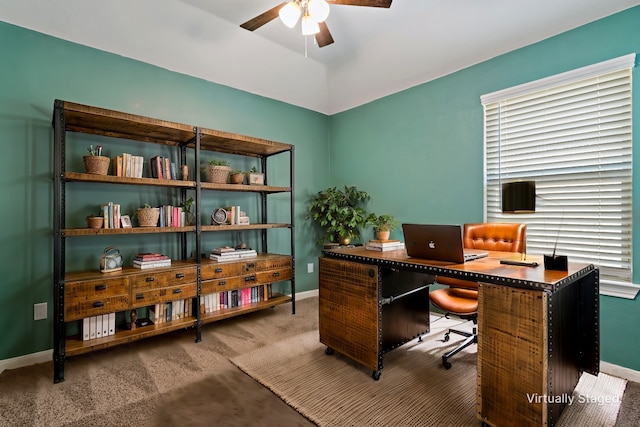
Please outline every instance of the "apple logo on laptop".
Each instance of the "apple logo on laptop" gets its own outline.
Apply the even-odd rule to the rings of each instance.
[[[431,249],[435,249],[436,247],[435,243],[432,239],[428,244],[428,247]]]

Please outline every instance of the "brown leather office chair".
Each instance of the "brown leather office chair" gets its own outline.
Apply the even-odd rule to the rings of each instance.
[[[477,328],[478,292],[478,282],[440,276],[436,276],[436,283],[450,286],[446,288],[438,289],[430,292],[430,300],[437,307],[445,312],[445,318],[451,314],[466,320],[472,320],[474,325],[472,333],[451,329],[445,333],[444,342],[448,341],[450,333],[455,333],[467,337],[459,346],[443,355],[442,360],[443,366],[448,370],[451,366],[449,358],[472,344],[477,343]],[[463,244],[465,248],[479,249],[492,251],[515,252],[523,252],[525,248],[526,230],[526,224],[490,223],[481,223],[479,224],[465,224],[463,234]]]

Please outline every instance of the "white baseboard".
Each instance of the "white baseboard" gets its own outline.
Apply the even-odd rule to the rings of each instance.
[[[628,380],[636,382],[640,382],[640,371],[638,371],[628,368],[612,364],[604,361],[600,361],[600,371],[606,374]]]
[[[53,349],[43,351],[39,352],[4,360],[0,360],[0,373],[8,369],[15,369],[40,363],[51,361],[53,357]],[[301,300],[306,298],[317,297],[318,295],[318,289],[296,293],[296,300]]]
[[[39,352],[4,360],[0,360],[0,373],[7,369],[15,369],[40,363],[51,361],[53,357],[53,349],[43,351]]]

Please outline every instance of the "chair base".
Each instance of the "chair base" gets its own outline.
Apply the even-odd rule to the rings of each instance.
[[[447,332],[446,332],[444,337],[443,342],[448,342],[450,333],[455,333],[459,335],[467,337],[461,344],[452,350],[446,353],[442,357],[442,363],[445,369],[450,369],[452,365],[448,360],[451,357],[458,353],[465,348],[473,344],[477,344],[477,328],[474,326],[471,333],[468,332],[451,329]]]

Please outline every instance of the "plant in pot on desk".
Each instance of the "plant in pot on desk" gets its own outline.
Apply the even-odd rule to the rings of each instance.
[[[399,224],[399,221],[395,219],[392,215],[387,214],[377,215],[372,212],[367,219],[367,224],[373,225],[377,240],[389,240],[390,234]]]
[[[345,245],[350,243],[352,239],[357,239],[361,236],[359,227],[366,225],[367,215],[364,206],[370,199],[370,195],[364,191],[359,190],[354,186],[344,186],[344,190],[333,186],[319,192],[308,201],[308,212],[304,219],[311,219],[319,228],[322,234],[318,241],[321,245],[328,241]]]

